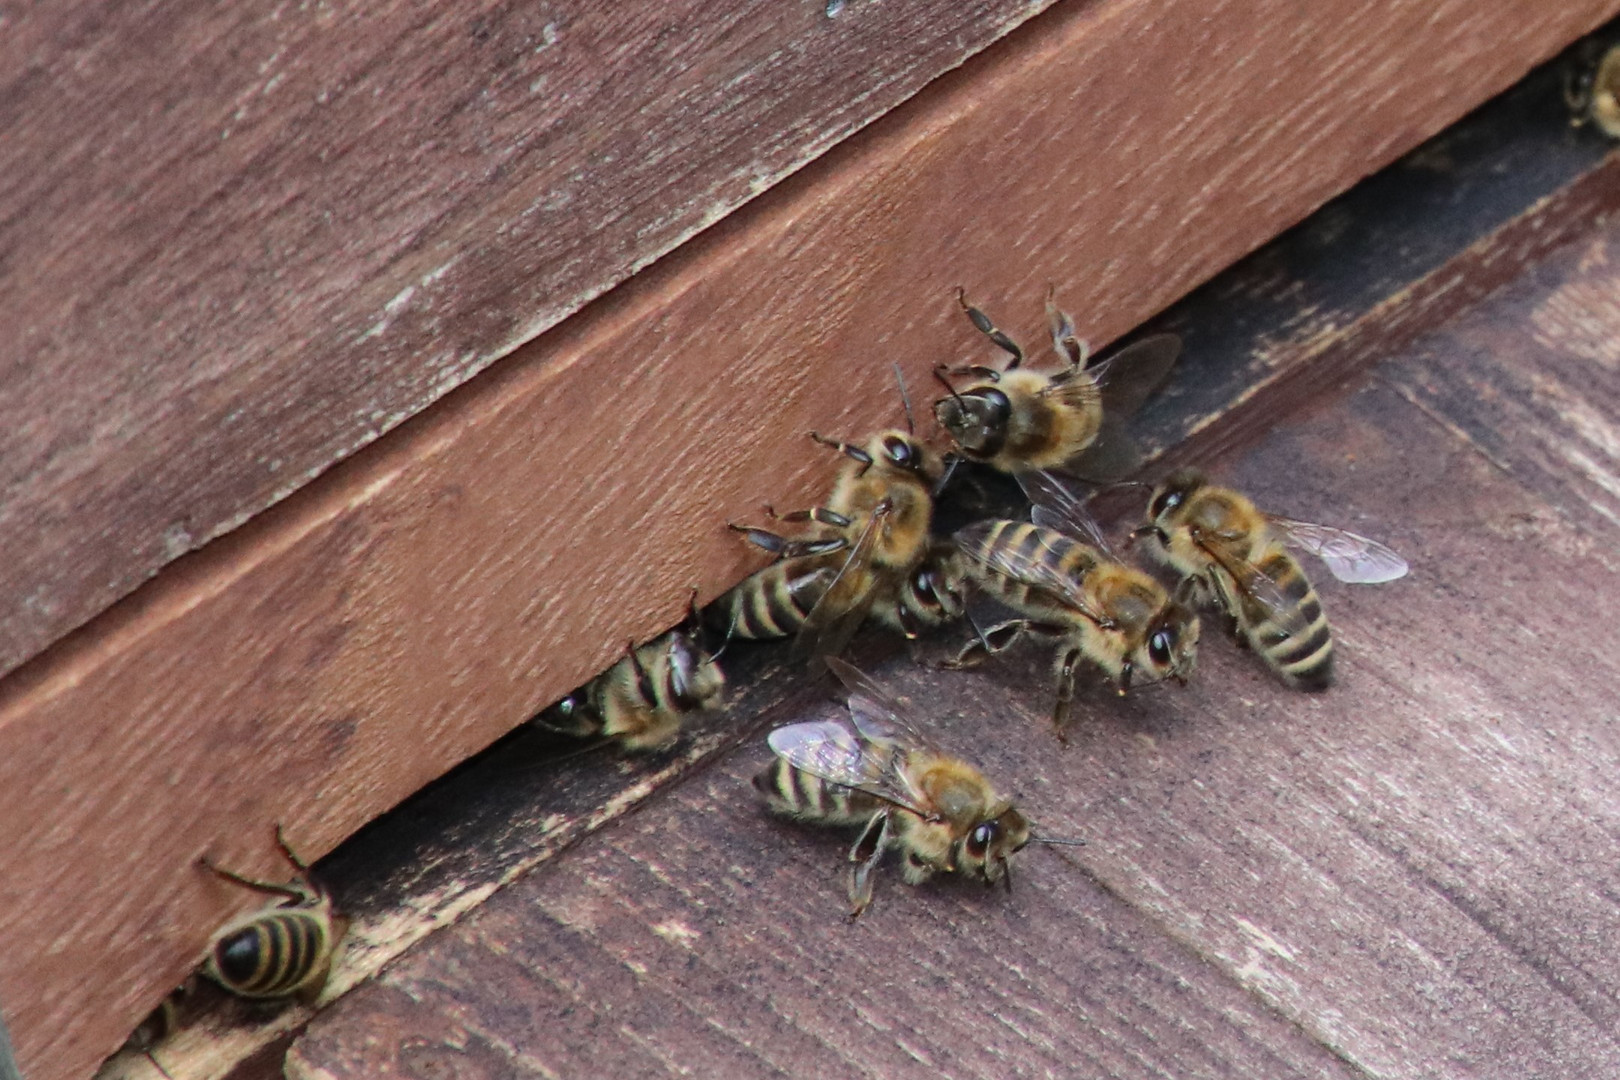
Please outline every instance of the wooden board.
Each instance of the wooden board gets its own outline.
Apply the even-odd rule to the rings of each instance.
[[[1369,5],[1363,44],[1331,95],[1341,104],[1353,74],[1365,91],[1368,129],[1334,128],[1318,78],[1332,31],[1298,32],[1267,70],[1305,93],[1282,115],[1244,89],[1248,69],[1205,71],[1187,49],[1211,30],[1187,10],[1126,3],[1063,13],[780,189],[309,489],[171,570],[113,613],[0,686],[0,774],[14,807],[0,853],[0,941],[46,944],[0,950],[0,988],[29,1071],[78,1071],[106,1052],[194,960],[212,926],[247,903],[195,873],[203,850],[248,872],[270,873],[269,823],[284,821],[299,849],[315,855],[602,666],[627,636],[643,637],[673,622],[693,582],[715,591],[748,565],[720,520],[752,512],[760,500],[805,498],[827,465],[803,448],[805,428],[855,432],[895,419],[887,357],[919,380],[942,352],[982,348],[952,306],[950,285],[964,279],[981,297],[1038,297],[1055,277],[1100,340],[1117,333],[1405,143],[1380,127],[1422,115],[1436,125],[1518,71],[1483,41],[1447,52],[1448,28],[1480,25],[1477,9]],[[1143,90],[1197,77],[1213,96],[1211,126],[1173,143],[1184,117]],[[1546,52],[1593,9],[1514,37],[1514,48]],[[1221,9],[1243,25],[1296,26],[1258,0]],[[1112,187],[1046,152],[1057,144],[1119,171]],[[1333,151],[1296,160],[1302,133],[1332,129]],[[975,230],[941,217],[936,208],[972,204],[984,210]],[[1213,185],[1170,163],[1170,154],[1223,170]],[[1139,44],[1151,28],[1165,62],[1145,63]],[[1092,118],[1146,110],[1120,130]],[[1091,229],[1102,220],[1139,222],[1129,234]],[[1426,50],[1447,64],[1396,64]],[[615,388],[614,410],[601,409],[602,385]]]
[[[1050,698],[1046,656],[1035,651],[972,675],[930,671],[901,658],[872,665],[878,676],[938,720],[939,737],[971,754],[1054,833],[1084,835],[1085,849],[1024,852],[1012,896],[948,882],[913,891],[886,877],[874,908],[854,926],[841,919],[843,839],[766,819],[753,805],[746,779],[768,756],[758,742],[505,892],[318,1018],[287,1059],[297,1080],[405,1075],[473,1066],[486,1075],[745,1076],[828,1072],[902,1076],[1094,1075],[1471,1077],[1610,1075],[1620,1064],[1611,945],[1620,929],[1612,851],[1620,819],[1620,742],[1610,729],[1620,632],[1607,614],[1620,583],[1612,492],[1594,496],[1579,454],[1616,456],[1609,427],[1620,406],[1613,375],[1620,309],[1591,299],[1620,294],[1620,221],[1612,219],[1366,376],[1274,420],[1269,436],[1210,466],[1273,509],[1384,537],[1414,560],[1410,579],[1378,589],[1318,581],[1341,644],[1339,685],[1321,697],[1290,693],[1229,642],[1210,634],[1193,686],[1115,699],[1093,694],[1071,746],[1059,749],[1045,724]],[[1531,383],[1535,411],[1482,416],[1482,402],[1515,411]],[[1536,457],[1547,474],[1513,464]]]
[[[829,20],[823,0],[592,4],[569,0],[302,7],[252,0],[223,10],[207,4],[46,6],[9,14],[0,93],[6,138],[0,173],[0,321],[12,328],[0,360],[8,392],[0,400],[0,597],[0,671],[8,670],[138,585],[161,566],[235,526],[791,173],[1049,5],[1050,0],[852,4]]]

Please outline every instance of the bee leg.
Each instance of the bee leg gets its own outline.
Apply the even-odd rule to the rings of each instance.
[[[944,662],[941,666],[952,671],[976,666],[989,656],[996,655],[1010,648],[1027,632],[1031,632],[1033,625],[1028,619],[1014,619],[982,631],[969,616],[968,621],[976,636],[958,654],[954,659]]]
[[[1052,718],[1055,732],[1061,742],[1068,743],[1067,726],[1073,697],[1075,680],[1075,669],[1082,655],[1080,649],[1070,649],[1062,654],[1057,667],[1056,699]]]
[[[992,342],[1012,357],[1004,370],[1014,370],[1023,362],[1024,354],[1020,346],[995,326],[988,316],[979,309],[967,303],[965,296],[965,290],[959,287],[957,291],[957,298],[959,305],[978,331],[990,338]]]
[[[1226,616],[1228,632],[1241,649],[1249,649],[1249,643],[1243,630],[1239,600],[1228,587],[1224,577],[1212,569],[1208,576],[1208,587]]]
[[[1083,370],[1090,356],[1089,344],[1078,337],[1071,317],[1055,305],[1055,286],[1050,286],[1045,304],[1051,338],[1055,350],[1068,360],[1070,366],[1064,377],[1072,377]]]
[[[728,523],[728,528],[743,533],[749,542],[782,559],[828,554],[846,548],[849,542],[845,537],[810,539],[805,538],[791,539],[763,529]]]
[[[204,854],[198,857],[198,863],[219,877],[255,891],[271,895],[282,896],[303,903],[309,903],[311,890],[293,885],[277,884],[243,876],[215,864]]]
[[[627,643],[625,658],[635,678],[635,685],[642,702],[650,706],[656,701],[656,691],[652,677],[642,662],[633,640]]]
[[[827,438],[812,430],[809,435],[814,442],[837,450],[841,453],[860,463],[861,469],[857,472],[857,476],[863,475],[873,463],[871,455],[860,446],[839,440]]]
[[[850,918],[855,919],[871,904],[873,889],[872,873],[889,845],[890,815],[886,810],[876,814],[871,818],[852,848],[849,855],[850,862],[857,864],[852,868],[849,889],[849,896],[852,907]]]
[[[782,514],[777,514],[767,506],[775,519],[792,522],[810,521],[839,528],[851,527],[852,521],[849,517],[824,507],[817,507],[805,510],[790,511]]]

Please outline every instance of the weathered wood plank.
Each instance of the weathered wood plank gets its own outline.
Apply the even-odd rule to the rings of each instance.
[[[455,1058],[461,1039],[540,1074],[665,1075],[685,1068],[717,1076],[870,1070],[879,1075],[1144,1075],[1289,1076],[1301,1068],[1387,1077],[1608,1075],[1620,1062],[1611,946],[1620,930],[1612,847],[1620,826],[1620,738],[1611,728],[1620,631],[1605,614],[1617,591],[1616,524],[1601,514],[1572,515],[1542,495],[1541,475],[1508,475],[1457,421],[1537,367],[1518,349],[1525,322],[1554,347],[1620,337],[1620,308],[1569,302],[1605,292],[1620,223],[1612,223],[1349,388],[1275,421],[1270,436],[1217,468],[1273,509],[1384,536],[1414,560],[1409,580],[1373,590],[1318,579],[1341,642],[1340,684],[1322,697],[1293,694],[1212,633],[1193,686],[1116,701],[1098,693],[1072,747],[1059,751],[1043,723],[1050,706],[1045,654],[1033,653],[974,675],[949,675],[893,661],[881,675],[939,717],[941,736],[1014,784],[1037,819],[1091,843],[1070,853],[1025,852],[1013,896],[945,885],[912,891],[886,878],[876,906],[855,926],[841,921],[840,839],[765,820],[745,783],[766,752],[756,745],[515,887],[319,1018],[289,1056],[292,1076],[414,1075],[408,1053]],[[1591,410],[1612,417],[1620,405],[1607,348],[1559,351],[1581,393],[1521,424],[1480,424],[1511,449],[1592,443]],[[1226,1058],[1232,1018],[1254,1013],[1217,1005],[1218,983],[1180,969],[1168,936],[1275,1012],[1322,1061],[1278,1054],[1278,1032],[1244,1033],[1261,1060]],[[1433,373],[1466,363],[1486,374],[1443,395]],[[1427,387],[1424,409],[1402,395]]]
[[[41,949],[0,948],[0,985],[27,1068],[73,1072],[107,1052],[199,953],[209,927],[246,902],[200,881],[192,862],[203,849],[251,872],[273,868],[261,838],[277,819],[314,855],[602,666],[627,636],[643,637],[673,622],[693,582],[712,590],[734,579],[746,563],[718,522],[813,488],[827,461],[804,453],[804,429],[863,431],[894,416],[887,357],[920,381],[948,343],[972,340],[949,299],[957,279],[984,295],[1038,296],[1054,277],[1100,339],[1115,334],[1403,144],[1417,115],[1436,125],[1522,65],[1471,36],[1487,18],[1478,10],[1382,0],[1353,27],[1264,0],[1231,0],[1211,24],[1185,7],[1124,0],[1048,18],[1009,47],[677,254],[295,499],[178,566],[128,604],[0,687],[1,775],[13,807],[0,841],[0,942],[48,943]],[[1232,23],[1230,50],[1260,48],[1275,79],[1304,93],[1279,115],[1273,98],[1245,92],[1252,68],[1209,69],[1185,47]],[[1209,124],[1189,132],[1159,92],[1179,79],[1210,97]],[[1538,21],[1513,47],[1545,52],[1597,6]],[[1329,92],[1319,84],[1336,33],[1364,34]],[[1333,151],[1295,161],[1303,132],[1329,140]],[[940,217],[940,207],[978,207],[974,228]],[[1356,128],[1343,108],[1354,84],[1367,96]],[[1252,26],[1273,28],[1276,50],[1252,40]],[[1434,53],[1444,64],[1399,63]]]
[[[310,7],[258,0],[221,9],[207,4],[38,6],[9,13],[0,88],[0,321],[11,328],[0,351],[0,598],[0,671],[9,670],[176,558],[244,520],[792,172],[1050,4],[1050,0],[857,4],[829,20],[822,1],[707,3],[396,3]]]
[[[746,777],[759,756],[751,752],[615,828],[611,836],[494,899],[466,923],[434,940],[422,962],[410,958],[339,1005],[297,1044],[288,1069],[296,1078],[418,1075],[418,1055],[456,1063],[458,1043],[502,1048],[495,1060],[523,1075],[892,1076],[1351,1076],[1355,1073],[1154,931],[1150,923],[1048,850],[1024,861],[1014,896],[945,886],[914,892],[885,879],[872,917],[852,926],[844,920],[841,872],[847,840],[763,821],[753,805]],[[955,734],[972,740],[977,716],[956,723]]]

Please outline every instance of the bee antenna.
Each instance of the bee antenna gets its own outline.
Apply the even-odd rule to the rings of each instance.
[[[1029,842],[1060,846],[1088,846],[1086,841],[1082,839],[1057,838],[1038,836],[1031,836]]]
[[[947,486],[962,459],[958,454],[950,453],[945,456],[945,467],[940,479],[935,485],[931,493],[932,497],[937,499]]]
[[[904,409],[909,434],[914,436],[916,432],[913,413],[903,373],[897,361],[892,364],[895,373],[900,394]]]
[[[960,404],[962,399],[944,373],[948,369],[946,364],[936,364],[932,372],[935,378],[944,388],[950,397],[954,399]]]

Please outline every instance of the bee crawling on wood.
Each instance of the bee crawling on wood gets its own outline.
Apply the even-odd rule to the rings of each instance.
[[[908,431],[885,430],[859,443],[830,439],[812,431],[811,440],[844,454],[845,460],[826,505],[776,516],[783,521],[812,523],[810,533],[791,538],[760,528],[731,524],[752,543],[778,557],[779,562],[754,574],[721,600],[720,609],[731,612],[742,636],[777,636],[796,631],[795,653],[813,660],[840,652],[870,613],[912,637],[960,614],[960,571],[953,551],[930,536],[935,494],[947,474],[942,457],[914,435],[907,404]]]
[[[1404,577],[1409,567],[1402,557],[1378,542],[1340,529],[1265,514],[1239,492],[1208,483],[1200,472],[1186,468],[1169,475],[1152,494],[1146,523],[1132,535],[1149,541],[1150,549],[1189,583],[1193,583],[1231,616],[1236,634],[1289,685],[1312,692],[1328,688],[1333,678],[1333,640],[1321,603],[1299,562],[1283,546],[1288,542],[1318,555],[1339,580],[1356,583],[1381,583]]]
[[[1091,365],[1088,345],[1077,337],[1071,318],[1056,307],[1051,292],[1045,305],[1054,349],[1067,365],[1056,372],[1039,372],[1024,367],[1024,350],[958,291],[958,302],[976,328],[1012,357],[1001,369],[976,365],[954,369],[941,364],[934,372],[949,394],[934,404],[936,419],[951,436],[961,456],[1009,473],[1058,469],[1098,483],[1117,480],[1135,470],[1140,462],[1140,451],[1124,425],[1148,395],[1162,383],[1181,352],[1181,339],[1170,333],[1144,338]],[[973,377],[966,389],[957,389],[950,379]]]
[[[1097,527],[1072,493],[1047,472],[1030,472],[1018,477],[1033,501],[1032,522],[994,520],[969,525],[955,534],[970,577],[988,594],[1021,616],[980,633],[947,667],[967,667],[1008,648],[1025,635],[1055,639],[1059,645],[1055,667],[1058,694],[1052,719],[1060,738],[1064,737],[1077,671],[1084,659],[1107,673],[1122,696],[1135,685],[1172,679],[1184,683],[1195,665],[1200,623],[1182,591],[1172,594],[1151,576],[1113,557]]]
[[[282,898],[259,910],[229,922],[215,934],[204,962],[203,974],[234,995],[251,999],[279,999],[296,995],[311,998],[320,992],[327,979],[337,937],[337,922],[330,896],[309,877],[307,865],[294,854],[277,825],[276,844],[297,872],[291,883],[279,884],[249,878],[222,868],[203,857],[198,861],[217,876],[258,892]]]
[[[1571,122],[1576,128],[1591,123],[1610,139],[1620,139],[1620,44],[1613,45],[1599,55],[1600,44],[1589,40],[1584,45],[1581,61],[1567,72],[1563,95],[1571,113]]]
[[[786,725],[770,732],[769,744],[777,756],[753,781],[773,812],[812,823],[862,828],[849,856],[853,865],[849,887],[851,917],[857,917],[872,903],[873,872],[889,850],[900,854],[906,882],[919,885],[937,873],[959,873],[991,885],[1001,882],[1011,891],[1011,857],[1030,842],[1075,843],[1032,836],[1031,823],[971,765],[938,748],[909,713],[859,670],[834,656],[826,663],[848,690],[848,718]]]
[[[530,723],[537,727],[580,738],[607,737],[630,751],[655,751],[671,745],[679,735],[684,718],[718,708],[726,683],[718,661],[726,646],[711,654],[700,642],[703,628],[693,589],[688,627],[674,629],[642,645],[628,644],[622,658],[591,681],[536,716]]]

